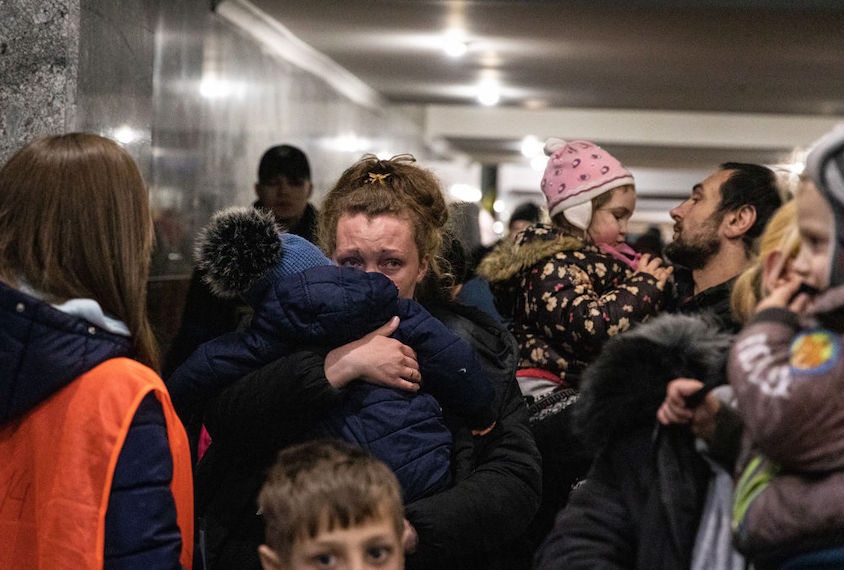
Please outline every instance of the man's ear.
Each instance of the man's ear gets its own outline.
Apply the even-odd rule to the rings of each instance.
[[[267,545],[265,544],[261,544],[258,549],[263,570],[283,570],[281,564],[278,554]]]
[[[727,213],[724,217],[724,227],[726,237],[733,239],[740,238],[752,227],[756,220],[756,212],[755,207],[748,205],[743,205],[737,209]]]
[[[260,200],[262,200],[262,193],[261,184],[257,182],[254,185],[254,189],[255,193],[259,199]]]
[[[307,182],[307,189],[308,187],[307,196],[309,200],[313,192],[313,185],[311,181],[309,179]]]

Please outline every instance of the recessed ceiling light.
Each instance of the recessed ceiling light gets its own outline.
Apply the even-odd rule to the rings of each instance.
[[[454,58],[462,57],[468,50],[468,45],[464,38],[466,34],[461,30],[453,29],[446,32],[443,42],[443,48],[446,54]]]
[[[520,147],[521,153],[527,158],[531,158],[540,155],[542,155],[544,146],[542,142],[534,135],[527,135],[521,140]]]
[[[489,82],[479,84],[477,97],[479,102],[483,105],[488,106],[495,106],[500,100],[501,97],[499,85]]]
[[[530,159],[531,168],[536,171],[544,171],[547,165],[548,157],[544,155],[537,155]]]
[[[451,38],[446,38],[443,46],[446,54],[451,57],[456,58],[462,57],[468,50],[468,46],[465,42]]]

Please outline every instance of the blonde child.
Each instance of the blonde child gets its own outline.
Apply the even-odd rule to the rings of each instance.
[[[282,450],[257,499],[265,522],[266,542],[258,548],[264,570],[343,568],[398,570],[404,568],[404,551],[409,538],[404,521],[401,490],[395,477],[389,468],[360,448],[342,441],[314,441]]]
[[[840,397],[844,366],[841,348],[844,341],[844,263],[841,256],[844,233],[844,179],[841,166],[844,155],[844,128],[839,128],[821,139],[809,156],[807,171],[811,179],[804,181],[796,198],[797,215],[801,246],[790,275],[783,279],[759,305],[752,321],[743,329],[730,353],[728,376],[736,395],[744,426],[742,467],[736,488],[733,515],[734,539],[738,548],[758,567],[841,567],[844,563],[844,430],[844,409]]]

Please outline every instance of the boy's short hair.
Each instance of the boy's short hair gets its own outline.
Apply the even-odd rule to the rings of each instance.
[[[296,540],[316,537],[321,532],[339,527],[345,529],[370,521],[381,520],[385,517],[391,519],[398,537],[403,536],[404,516],[400,486],[395,476],[387,466],[356,445],[339,441],[313,441],[288,448],[281,451],[275,464],[271,469],[258,497],[258,503],[265,521],[265,540],[267,545],[275,551],[281,560],[289,560]]]

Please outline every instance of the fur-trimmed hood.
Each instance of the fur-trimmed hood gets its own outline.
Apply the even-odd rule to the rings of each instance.
[[[581,239],[566,235],[549,225],[537,224],[529,227],[518,235],[515,242],[505,238],[481,262],[476,271],[479,276],[484,277],[489,281],[496,308],[503,316],[510,318],[514,314],[516,300],[523,290],[522,275],[539,263],[563,252],[580,251],[588,248]]]
[[[544,224],[537,224],[529,227],[520,234],[515,242],[508,239],[503,240],[482,260],[477,269],[477,274],[486,278],[492,283],[496,283],[508,281],[543,260],[563,251],[581,250],[584,246],[584,242],[580,239],[563,234],[551,226]]]
[[[678,377],[697,378],[709,387],[724,383],[726,359],[733,336],[721,330],[713,323],[700,316],[664,314],[632,330],[612,338],[606,343],[597,359],[584,371],[581,387],[582,393],[573,410],[576,427],[590,448],[598,450],[612,439],[635,428],[654,424],[657,409],[663,401],[667,383]]]

